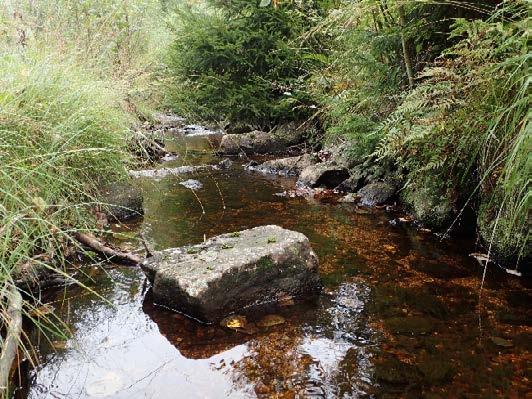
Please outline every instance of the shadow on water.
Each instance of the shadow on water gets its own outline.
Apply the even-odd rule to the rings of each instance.
[[[50,303],[71,328],[72,338],[62,342],[46,340],[40,332],[32,332],[38,351],[38,366],[29,370],[26,385],[16,393],[19,398],[321,398],[374,398],[524,397],[530,377],[530,287],[524,282],[489,272],[482,308],[481,330],[479,326],[477,293],[481,270],[466,254],[473,243],[438,240],[435,236],[403,226],[393,227],[387,221],[396,216],[382,211],[355,212],[353,204],[322,204],[312,199],[283,197],[275,194],[292,188],[295,180],[248,173],[240,165],[246,161],[237,159],[229,169],[204,169],[188,175],[139,180],[145,195],[145,217],[140,223],[114,227],[118,231],[143,231],[157,249],[201,242],[206,237],[265,224],[275,224],[307,234],[320,260],[320,272],[326,289],[316,300],[269,308],[266,312],[284,317],[285,322],[247,334],[216,326],[201,325],[181,315],[154,306],[141,271],[127,268],[91,269],[88,284],[98,292],[98,296],[76,287],[47,294]],[[177,136],[168,140],[169,149],[180,152],[180,156],[160,167],[218,163],[209,150],[217,145],[216,136],[184,138]],[[203,188],[193,192],[178,183],[193,178],[203,183]],[[263,315],[248,314],[248,321],[257,322]]]

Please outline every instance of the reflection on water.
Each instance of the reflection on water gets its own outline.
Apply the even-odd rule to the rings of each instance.
[[[489,276],[482,313],[483,331],[479,331],[477,306],[478,266],[462,252],[470,243],[440,242],[433,236],[404,226],[392,227],[387,221],[395,216],[382,211],[356,212],[351,204],[331,205],[299,198],[280,197],[274,194],[293,187],[294,180],[248,173],[241,166],[246,160],[238,160],[228,169],[202,169],[192,173],[155,180],[138,179],[145,193],[145,216],[142,222],[116,229],[142,231],[157,249],[201,242],[206,237],[265,224],[275,224],[307,234],[318,255],[325,291],[317,300],[270,308],[267,312],[284,316],[285,324],[259,328],[252,336],[217,326],[204,326],[175,313],[154,307],[142,273],[135,269],[92,270],[90,284],[99,295],[75,288],[49,294],[52,304],[70,326],[74,336],[64,343],[50,342],[34,331],[40,357],[38,366],[30,371],[26,389],[18,391],[19,398],[252,398],[475,397],[518,397],[526,394],[530,351],[530,288],[503,275]],[[169,139],[169,148],[180,153],[177,158],[164,163],[164,167],[218,163],[209,150],[217,146],[217,136]],[[195,178],[204,186],[194,192],[178,183]],[[247,319],[254,323],[260,315],[249,314]]]

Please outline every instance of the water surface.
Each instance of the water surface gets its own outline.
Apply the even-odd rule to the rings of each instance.
[[[181,176],[168,176],[159,180],[144,178],[137,180],[145,195],[145,218],[133,224],[113,227],[123,247],[140,248],[132,236],[141,230],[156,249],[198,243],[215,235],[272,223],[307,234],[320,260],[320,272],[325,286],[323,294],[316,299],[265,310],[283,316],[287,322],[248,335],[217,326],[205,326],[170,311],[153,306],[149,286],[140,270],[132,268],[90,269],[88,283],[96,293],[76,287],[49,292],[46,299],[67,322],[73,335],[66,341],[48,340],[37,331],[32,334],[37,347],[37,366],[29,370],[18,398],[150,398],[163,399],[186,398],[459,398],[526,397],[530,376],[530,288],[527,283],[490,270],[480,309],[477,295],[481,272],[478,263],[466,255],[474,249],[472,241],[445,240],[407,225],[392,226],[388,221],[401,215],[383,210],[358,209],[355,205],[326,203],[318,198],[290,198],[279,194],[294,187],[294,180],[246,172],[242,166],[247,160],[237,158],[228,170],[207,169]],[[168,139],[168,148],[180,153],[178,158],[160,166],[169,167],[219,163],[210,150],[218,145],[216,136],[174,137]],[[203,188],[194,192],[178,183],[191,178],[202,182]],[[247,315],[251,322],[262,315]]]

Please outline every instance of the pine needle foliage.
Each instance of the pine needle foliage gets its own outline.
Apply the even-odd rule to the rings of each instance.
[[[233,130],[241,128],[268,128],[283,122],[305,118],[310,113],[312,102],[304,84],[314,65],[321,63],[314,49],[312,40],[303,36],[320,18],[320,8],[312,1],[293,2],[289,1],[278,2],[277,7],[262,7],[256,2],[244,0],[220,1],[212,0],[206,7],[184,6],[179,9],[174,39],[169,54],[169,71],[174,80],[170,90],[170,99],[177,112],[193,119],[228,123]]]

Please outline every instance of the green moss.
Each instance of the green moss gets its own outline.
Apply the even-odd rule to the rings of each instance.
[[[433,175],[429,179],[415,184],[413,183],[405,188],[402,194],[402,199],[407,206],[412,210],[418,220],[424,225],[433,229],[444,229],[450,226],[454,217],[454,207],[451,201],[451,195],[441,186],[446,182],[438,181],[438,177]]]
[[[267,256],[263,256],[265,257],[260,258],[258,262],[257,263],[258,268],[261,269],[270,269],[272,268],[274,264],[272,260]]]

